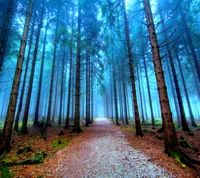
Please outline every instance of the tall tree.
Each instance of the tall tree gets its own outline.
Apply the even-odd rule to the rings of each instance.
[[[80,127],[80,83],[81,77],[80,79],[81,61],[81,11],[82,1],[80,0],[78,2],[78,26],[77,33],[78,31],[77,40],[77,44],[76,61],[76,75],[75,92],[75,110],[74,127],[74,132],[78,133],[82,131]]]
[[[8,0],[8,2],[6,2],[7,6],[5,12],[6,10],[5,15],[5,17],[1,31],[0,38],[0,72],[2,69],[2,67],[5,55],[6,48],[8,40],[8,38],[7,40],[9,34],[12,18],[14,11],[14,0]]]
[[[54,79],[55,71],[55,65],[57,52],[58,38],[58,28],[59,22],[60,6],[57,12],[57,18],[56,22],[55,33],[54,46],[53,57],[51,71],[50,86],[49,95],[48,106],[47,117],[46,121],[46,125],[50,127],[51,125],[52,108],[52,104],[53,88]]]
[[[19,99],[19,103],[16,111],[16,114],[14,126],[14,130],[19,130],[19,124],[20,116],[22,109],[24,97],[25,89],[26,80],[28,71],[28,66],[30,61],[30,57],[32,46],[33,36],[35,35],[33,35],[35,23],[36,17],[36,10],[33,17],[33,20],[30,34],[29,45],[28,53],[25,69],[23,78],[21,86],[21,91]]]
[[[131,44],[130,40],[129,25],[127,16],[126,9],[125,1],[123,0],[123,9],[125,25],[126,37],[127,46],[129,62],[130,76],[131,80],[132,92],[133,96],[134,110],[135,117],[136,131],[136,135],[139,136],[143,137],[144,135],[142,131],[140,120],[139,113],[137,98],[135,82],[135,78],[133,62],[133,58]]]
[[[39,23],[36,36],[36,41],[34,51],[32,63],[31,69],[30,80],[29,80],[27,96],[25,108],[23,119],[21,130],[21,133],[24,134],[28,133],[27,128],[28,118],[30,106],[31,96],[32,94],[33,82],[35,71],[36,62],[38,53],[39,42],[41,29],[43,25],[44,6],[44,4],[43,4],[40,11],[40,16]]]
[[[155,71],[159,97],[161,108],[162,117],[164,129],[164,135],[165,151],[168,155],[173,156],[175,152],[179,152],[178,143],[176,134],[175,129],[172,118],[172,114],[170,108],[166,85],[165,82],[163,69],[161,60],[160,51],[158,43],[157,36],[153,19],[152,12],[149,0],[143,0],[143,2],[146,18],[149,35],[152,53],[154,66]]]
[[[10,100],[9,102],[8,109],[6,117],[2,134],[2,136],[0,136],[0,143],[1,141],[0,148],[0,154],[1,154],[5,151],[9,151],[10,149],[10,144],[12,132],[12,129],[14,118],[16,106],[18,93],[20,77],[21,76],[22,68],[24,57],[25,50],[26,46],[26,42],[28,35],[29,27],[31,19],[32,10],[33,4],[33,0],[29,0],[29,4],[27,9],[26,18],[24,26],[23,33],[21,40],[19,53],[17,63],[15,72],[14,79],[10,96]]]
[[[167,42],[166,47],[167,51],[170,65],[172,71],[173,79],[177,96],[177,97],[180,111],[182,127],[184,131],[190,131],[189,126],[188,126],[185,113],[182,99],[180,88],[178,81],[178,78],[176,72],[175,66],[172,55],[169,44]],[[164,38],[167,39],[167,37],[166,33],[164,29],[165,29],[165,26],[163,22],[162,24],[162,28],[164,32]],[[159,12],[161,19],[163,19],[163,17],[160,6],[158,6]]]
[[[47,35],[48,25],[48,18],[47,20],[46,26],[45,28],[44,39],[42,52],[42,56],[40,68],[38,88],[38,92],[36,102],[35,116],[34,120],[33,125],[36,126],[38,125],[39,117],[39,109],[41,98],[42,85],[43,77],[44,73],[43,75],[44,67],[45,54],[46,48]]]

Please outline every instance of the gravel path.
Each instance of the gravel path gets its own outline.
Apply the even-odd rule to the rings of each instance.
[[[138,151],[134,149],[130,146],[123,133],[117,127],[112,125],[106,118],[101,118],[96,120],[94,124],[90,127],[88,131],[84,133],[65,148],[57,153],[52,157],[46,160],[42,165],[31,177],[36,177],[39,175],[43,175],[43,177],[55,177],[62,178],[60,177],[71,178],[118,178],[153,177],[174,177],[171,173],[167,172],[164,168],[159,167],[156,165],[148,161],[147,162],[148,158]]]

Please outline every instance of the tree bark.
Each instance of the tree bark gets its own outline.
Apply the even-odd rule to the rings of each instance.
[[[139,136],[143,137],[144,135],[142,131],[140,120],[139,113],[137,98],[135,82],[134,70],[133,61],[132,51],[131,46],[130,39],[129,26],[126,11],[125,5],[125,1],[123,0],[123,10],[125,23],[126,37],[127,46],[128,52],[129,64],[130,74],[132,90],[133,99],[134,107],[135,120],[136,128],[136,135]]]
[[[26,14],[26,18],[24,26],[23,33],[21,40],[19,53],[17,63],[15,72],[14,79],[10,96],[10,100],[9,102],[8,109],[6,117],[2,134],[2,136],[0,136],[0,143],[1,141],[0,148],[0,154],[1,154],[5,151],[9,151],[10,149],[10,144],[12,132],[12,128],[14,119],[15,111],[16,107],[17,99],[18,92],[20,79],[24,57],[25,50],[26,46],[26,42],[28,35],[29,27],[31,19],[31,16],[33,4],[33,0],[29,0],[29,3]]]
[[[74,127],[74,132],[78,133],[82,131],[80,127],[80,77],[81,61],[81,45],[80,47],[81,39],[81,5],[79,0],[78,9],[78,29],[77,42],[77,46],[76,63],[76,78],[75,95],[75,110]]]
[[[170,109],[166,86],[164,76],[164,74],[161,61],[160,50],[158,44],[156,32],[155,27],[153,20],[151,8],[149,0],[143,0],[144,7],[147,23],[148,30],[153,58],[154,67],[156,75],[156,79],[158,88],[159,100],[160,101],[162,117],[164,129],[164,133],[165,153],[166,153],[172,157],[175,152],[179,152],[178,143],[174,125],[173,123],[171,110]]]
[[[38,125],[39,115],[39,110],[41,98],[41,94],[42,86],[43,77],[44,63],[45,56],[46,46],[47,35],[48,25],[48,21],[47,19],[47,24],[45,30],[44,39],[43,46],[42,59],[40,69],[39,81],[38,88],[38,92],[37,96],[36,105],[35,116],[33,125],[36,126]]]
[[[31,97],[32,93],[33,79],[34,78],[36,62],[37,58],[39,42],[41,29],[43,25],[43,18],[44,10],[44,6],[43,6],[40,13],[40,18],[38,27],[37,31],[36,40],[34,51],[33,59],[32,64],[30,78],[28,88],[26,103],[25,108],[23,119],[21,130],[21,133],[24,134],[28,133],[27,128],[28,117],[30,105]]]
[[[51,119],[52,113],[51,115],[52,111],[52,105],[53,89],[54,78],[55,72],[55,64],[57,51],[58,35],[57,37],[58,33],[58,22],[60,10],[58,10],[57,15],[57,19],[55,31],[54,47],[53,56],[52,67],[51,71],[53,72],[51,72],[50,85],[49,96],[48,107],[47,116],[46,123],[47,127],[51,127]]]
[[[86,49],[86,124],[84,125],[89,126],[90,120],[90,45],[88,41],[87,45],[88,43],[88,49]]]
[[[112,71],[113,77],[113,83],[114,95],[114,99],[115,113],[115,117],[116,123],[114,124],[119,125],[121,125],[119,123],[118,108],[117,92],[116,84],[116,80],[115,67],[113,63],[113,73]]]
[[[3,63],[5,55],[6,48],[8,39],[7,39],[9,34],[11,23],[12,18],[13,14],[14,0],[8,0],[8,6],[6,10],[5,15],[6,16],[2,27],[2,32],[0,38],[0,72],[2,69]]]
[[[183,103],[180,89],[177,76],[174,63],[171,52],[169,45],[170,44],[166,44],[166,47],[168,55],[170,66],[172,71],[173,79],[177,96],[180,112],[182,127],[184,131],[190,131],[189,127],[188,126],[185,113]],[[163,18],[161,11],[159,6],[159,11],[161,18],[162,20]],[[165,31],[164,31],[164,36],[166,40],[167,38],[167,36]],[[162,25],[163,31],[165,28],[164,23],[162,23]]]
[[[17,130],[15,131],[19,130],[19,121],[22,108],[22,106],[24,98],[25,87],[27,75],[29,62],[30,62],[30,55],[32,47],[33,35],[35,23],[36,16],[36,12],[35,11],[34,15],[31,31],[29,45],[28,55],[25,68],[24,76],[23,76],[21,92],[20,94],[18,107],[16,113],[15,121],[14,126],[14,130]]]
[[[63,98],[63,92],[64,78],[64,73],[65,59],[66,55],[65,52],[65,48],[64,50],[64,54],[62,64],[62,69],[61,78],[61,82],[60,97],[60,104],[59,113],[58,124],[60,127],[62,120],[62,112]]]
[[[192,110],[192,107],[191,106],[189,97],[186,85],[184,78],[184,77],[180,61],[178,54],[178,52],[176,48],[175,50],[175,54],[178,64],[178,66],[180,70],[180,74],[182,79],[183,84],[183,88],[184,90],[187,103],[190,117],[192,126],[195,127],[197,127],[197,123],[196,125],[194,117]]]

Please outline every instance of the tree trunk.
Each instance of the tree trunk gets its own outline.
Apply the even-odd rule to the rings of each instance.
[[[40,35],[41,30],[43,23],[44,6],[43,6],[40,13],[40,19],[39,23],[36,37],[36,41],[35,45],[33,58],[30,77],[28,88],[26,103],[25,108],[23,120],[21,129],[21,133],[24,134],[28,133],[27,128],[28,117],[30,105],[31,98],[32,92],[33,81],[35,72],[36,61],[37,59],[38,50]]]
[[[184,131],[190,131],[189,127],[188,126],[185,113],[183,103],[180,89],[177,76],[175,67],[171,52],[170,48],[168,44],[166,44],[166,47],[168,55],[170,66],[172,71],[173,79],[177,96],[180,112],[182,127]],[[160,7],[159,6],[159,11],[161,18],[162,20],[163,18]],[[166,40],[167,38],[167,36],[165,31],[164,31],[164,36]],[[165,28],[164,23],[162,23],[162,25],[163,31]]]
[[[35,126],[38,125],[39,115],[39,108],[41,100],[41,96],[42,84],[43,78],[44,62],[45,57],[46,45],[47,35],[48,25],[48,21],[47,19],[47,24],[45,30],[44,38],[43,47],[42,58],[40,69],[39,81],[38,88],[38,92],[36,101],[36,105],[35,116],[33,125]]]
[[[86,124],[84,125],[89,126],[90,120],[90,73],[89,75],[90,71],[90,45],[88,41],[87,45],[88,43],[88,47],[87,48],[89,49],[86,49]]]
[[[115,113],[115,117],[116,123],[114,124],[119,125],[121,125],[119,123],[118,108],[117,92],[116,83],[116,77],[114,63],[113,65],[113,81],[114,95],[114,99]]]
[[[127,97],[126,88],[125,79],[124,70],[122,71],[123,73],[122,79],[122,83],[123,87],[122,85],[123,89],[123,92],[124,106],[125,122],[127,124],[129,124],[127,112],[127,102],[126,95]]]
[[[153,58],[154,67],[156,75],[156,79],[158,88],[158,91],[161,108],[162,117],[164,129],[164,133],[165,153],[166,153],[172,157],[175,152],[179,152],[178,143],[174,125],[173,123],[171,110],[170,109],[166,86],[165,82],[163,69],[162,66],[160,52],[158,44],[157,37],[153,20],[150,4],[149,0],[143,0],[144,7],[147,23],[148,30]]]
[[[56,78],[55,91],[54,100],[53,104],[54,102],[53,109],[51,120],[52,124],[56,123],[55,122],[56,115],[57,111],[56,113],[57,109],[57,105],[58,99],[57,100],[58,94],[58,82],[59,70],[58,72],[59,65],[55,66],[57,67],[56,74],[55,73]],[[58,123],[59,125],[59,120]]]
[[[140,99],[141,109],[142,123],[145,123],[144,114],[143,104],[142,95],[141,85],[139,73],[139,69],[138,68],[140,67],[137,66],[137,71],[138,85],[139,95]]]
[[[63,98],[63,92],[64,78],[64,73],[65,59],[66,54],[65,53],[65,48],[64,50],[64,54],[62,64],[62,69],[61,78],[61,82],[60,97],[60,104],[59,113],[58,124],[60,127],[62,120],[62,112]]]
[[[197,55],[195,51],[194,45],[192,39],[187,23],[187,19],[186,18],[183,22],[183,24],[184,26],[187,39],[187,42],[189,46],[192,56],[193,60],[194,60],[194,64],[197,74],[199,82],[200,82],[200,67]],[[180,8],[179,7],[181,17],[185,16],[183,12],[181,5]]]
[[[14,126],[14,130],[17,130],[15,131],[19,130],[19,121],[22,108],[23,101],[24,99],[25,87],[27,75],[29,62],[30,62],[30,55],[32,47],[33,34],[34,30],[36,16],[36,12],[35,11],[34,15],[31,31],[29,45],[28,55],[26,63],[25,70],[22,82],[21,92],[20,94],[18,107],[16,113],[15,121]]]
[[[130,74],[132,90],[133,99],[134,107],[135,120],[136,128],[136,135],[139,136],[143,137],[144,135],[142,131],[140,120],[138,106],[136,90],[135,81],[134,71],[133,64],[133,59],[131,46],[130,39],[129,27],[126,11],[125,5],[125,1],[123,0],[123,10],[125,23],[126,37],[127,47],[128,51],[129,63]]]
[[[110,101],[111,107],[111,121],[113,121],[113,114],[114,112],[113,109],[114,111],[113,106],[113,90],[112,85],[113,87],[112,83],[113,79],[112,78],[112,72],[110,68],[110,99],[111,103]]]
[[[93,83],[94,85],[94,79],[93,75],[94,75],[93,67],[92,66],[91,73],[91,121],[93,124],[94,112],[94,88]]]
[[[78,133],[82,131],[80,127],[80,77],[81,61],[81,45],[80,47],[81,39],[81,5],[79,0],[78,9],[78,27],[77,44],[77,52],[76,57],[77,55],[76,62],[76,78],[75,95],[75,110],[74,127],[74,132]]]
[[[198,127],[197,126],[195,122],[194,116],[192,111],[192,107],[191,106],[189,97],[186,85],[184,78],[184,77],[180,61],[178,54],[177,49],[175,49],[175,54],[178,64],[178,66],[180,70],[180,74],[182,79],[183,85],[184,90],[187,103],[190,117],[192,126],[194,127]]]
[[[149,79],[147,70],[147,66],[144,53],[143,46],[142,47],[142,49],[143,61],[145,73],[146,82],[147,86],[147,91],[149,102],[150,111],[151,115],[152,126],[155,126],[155,119],[153,111],[152,100],[150,89]],[[143,45],[145,44],[141,44]]]
[[[11,23],[12,18],[14,10],[13,11],[14,4],[14,0],[8,0],[8,6],[6,10],[5,15],[6,16],[4,22],[2,26],[2,30],[0,38],[0,72],[2,69],[3,63],[5,55],[6,48],[8,39],[7,39],[9,34]]]
[[[73,92],[71,92],[72,84],[72,70],[73,60],[72,62],[73,58],[73,50],[72,45],[73,41],[74,29],[74,18],[72,15],[72,22],[71,27],[72,31],[71,35],[71,39],[70,42],[71,40],[70,51],[70,57],[69,61],[70,60],[69,70],[69,74],[68,89],[68,93],[67,108],[66,121],[65,125],[65,129],[69,129],[70,112],[71,93]],[[74,13],[74,8],[73,11]],[[72,99],[73,101],[73,98]]]
[[[19,87],[20,79],[22,68],[24,57],[25,50],[26,46],[26,41],[28,36],[28,32],[31,19],[31,16],[33,4],[33,0],[30,0],[29,3],[27,10],[25,23],[24,25],[23,34],[21,40],[19,53],[17,63],[15,72],[14,79],[10,96],[10,100],[9,102],[8,109],[6,117],[2,134],[2,136],[0,136],[0,143],[1,141],[0,148],[0,154],[1,154],[5,151],[9,151],[10,149],[10,144],[12,132],[12,128],[14,119],[16,106],[17,100],[18,91]]]
[[[54,79],[55,69],[55,64],[57,51],[58,35],[58,25],[59,13],[60,13],[58,9],[57,15],[57,19],[55,31],[54,47],[53,56],[52,67],[51,71],[53,72],[51,72],[50,85],[49,98],[48,105],[47,118],[46,123],[47,127],[51,127],[51,119],[52,113],[51,115],[52,111],[52,104],[53,88]]]

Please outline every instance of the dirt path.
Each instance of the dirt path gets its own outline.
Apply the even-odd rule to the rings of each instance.
[[[60,177],[73,178],[80,178],[85,177],[89,178],[93,177],[104,178],[115,178],[152,177],[174,177],[171,173],[167,172],[164,168],[159,167],[156,165],[148,161],[147,162],[148,158],[138,151],[133,149],[125,138],[124,134],[120,130],[120,129],[112,125],[107,119],[102,118],[96,120],[94,124],[90,127],[88,131],[84,133],[65,148],[46,160],[40,167],[38,170],[33,173],[30,177],[38,177],[38,175],[45,177],[55,177],[62,178]]]

